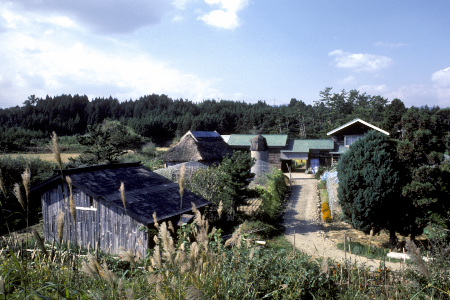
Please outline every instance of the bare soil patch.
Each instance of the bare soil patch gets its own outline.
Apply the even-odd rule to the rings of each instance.
[[[365,245],[369,245],[381,248],[387,248],[389,244],[389,235],[385,232],[381,232],[378,234],[371,237],[363,232],[355,229],[349,224],[345,222],[341,221],[333,221],[332,223],[323,223],[323,230],[327,238],[328,238],[336,244],[339,243],[343,243],[345,238],[353,242],[358,242]]]

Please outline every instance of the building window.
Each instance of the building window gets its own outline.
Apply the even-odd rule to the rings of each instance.
[[[363,137],[365,135],[346,135],[344,138],[345,146],[349,146],[351,145],[359,139]]]

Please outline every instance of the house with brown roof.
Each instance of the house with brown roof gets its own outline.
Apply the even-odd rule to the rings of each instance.
[[[211,165],[215,163],[219,163],[227,156],[232,156],[233,151],[223,139],[220,134],[215,131],[189,131],[181,138],[180,142],[170,149],[161,157],[165,163],[165,167],[167,167],[182,163],[196,161],[206,165]]]

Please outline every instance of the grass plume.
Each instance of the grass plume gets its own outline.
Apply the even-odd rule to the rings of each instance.
[[[25,211],[26,208],[21,191],[19,183],[16,183],[14,184],[13,193],[20,204]]]
[[[57,134],[56,134],[53,130],[52,135],[51,149],[54,155],[54,157],[57,163],[61,170],[62,170],[62,164],[61,155],[58,138]]]
[[[105,261],[102,265],[100,265],[95,257],[90,254],[88,254],[88,259],[82,263],[81,271],[92,277],[100,277],[102,278],[109,283],[112,287],[116,287],[118,283],[118,279],[116,274],[108,268],[108,267]]]
[[[233,233],[230,239],[229,239],[225,242],[225,246],[235,246],[238,248],[242,247],[241,246],[242,238],[242,223]]]
[[[405,246],[407,252],[410,256],[416,267],[417,271],[427,278],[428,280],[430,277],[430,273],[426,262],[422,257],[420,250],[412,240],[407,240]]]
[[[33,229],[32,232],[36,240],[36,243],[38,247],[44,255],[45,256],[47,256],[47,251],[45,247],[44,242],[40,235],[39,234],[36,229]]]
[[[23,186],[24,186],[26,195],[27,203],[29,198],[30,193],[31,179],[31,172],[29,167],[27,166],[23,173],[21,174]]]
[[[223,211],[223,204],[222,200],[220,200],[219,205],[217,210],[218,216],[218,218],[221,219]]]
[[[3,193],[5,197],[7,196],[7,192],[4,181],[2,173],[2,171],[0,168],[0,189]]]
[[[125,186],[124,182],[121,182],[119,190],[120,192],[122,202],[125,209],[126,211],[127,207],[127,203],[125,191]]]
[[[66,176],[66,182],[68,183],[69,191],[69,206],[70,212],[73,218],[75,223],[76,223],[77,218],[76,213],[76,206],[74,197],[73,193],[73,189],[72,180],[69,176]]]
[[[59,243],[61,244],[63,238],[64,224],[65,213],[64,212],[60,212],[57,218],[57,232]]]

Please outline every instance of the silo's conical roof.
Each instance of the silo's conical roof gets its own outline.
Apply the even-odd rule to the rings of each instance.
[[[256,135],[251,141],[250,151],[268,151],[268,147],[267,142],[265,137],[264,137],[260,134]]]

